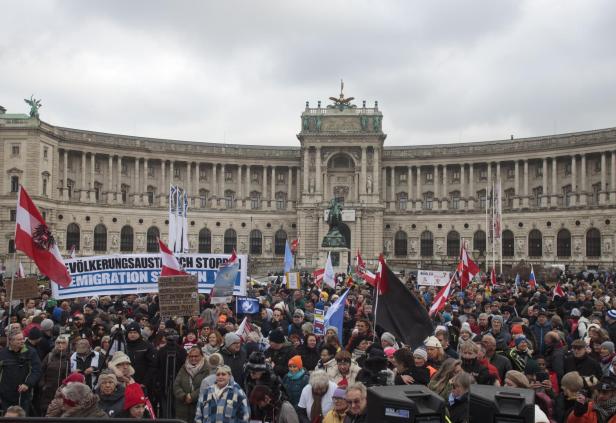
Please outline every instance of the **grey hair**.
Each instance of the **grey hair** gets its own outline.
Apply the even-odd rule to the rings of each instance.
[[[228,374],[231,375],[232,375],[232,373],[231,368],[227,365],[221,365],[216,368],[216,373],[220,372],[218,371],[223,371]]]
[[[10,329],[7,334],[7,337],[9,341],[13,340],[17,335],[21,334],[23,335],[22,331],[20,329],[14,328],[12,329]]]
[[[69,384],[62,389],[62,393],[64,397],[78,404],[83,402],[89,398],[93,395],[92,391],[89,386],[79,382],[75,382]]]
[[[362,398],[366,398],[367,396],[367,390],[366,386],[362,383],[360,382],[356,382],[349,385],[348,386],[346,391],[347,393],[352,390],[355,390],[360,392]]]
[[[328,387],[329,383],[329,378],[326,372],[322,370],[315,370],[310,376],[309,383],[313,388],[316,387]]]

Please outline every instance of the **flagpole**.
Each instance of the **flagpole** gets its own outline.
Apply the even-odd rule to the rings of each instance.
[[[381,262],[381,273],[377,278],[377,283],[374,289],[375,289],[375,301],[374,314],[373,335],[373,342],[376,342],[376,337],[377,317],[379,294],[379,288],[381,281],[384,269],[383,270],[383,265]],[[379,264],[380,262],[380,257],[379,259]]]
[[[495,193],[495,185],[493,180],[492,187],[492,241],[492,269],[495,270],[495,261],[496,257],[495,244],[496,237],[495,228],[495,200],[496,202]]]
[[[498,207],[499,229],[499,242],[500,250],[499,248],[500,266],[500,273],[502,276],[503,270],[503,260],[502,249],[503,251],[502,245],[503,241],[502,234],[503,221],[502,202],[502,183],[499,177],[498,184]]]
[[[15,271],[13,271],[11,275],[11,290],[9,298],[9,311],[8,320],[7,320],[10,326],[12,310],[13,291],[14,285]],[[17,265],[16,260],[16,253],[14,250],[13,255],[13,260],[15,268],[15,270]]]
[[[489,237],[490,232],[488,224],[488,206],[489,208],[488,191],[489,187],[490,186],[486,185],[485,210],[485,221],[486,233],[486,237]],[[488,245],[487,241],[486,239],[486,243],[485,264],[485,270],[487,274],[488,272],[489,260],[488,251],[487,253]]]

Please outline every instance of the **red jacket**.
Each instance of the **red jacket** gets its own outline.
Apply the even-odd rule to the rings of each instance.
[[[568,423],[598,423],[599,421],[597,414],[593,408],[593,402],[591,401],[588,406],[587,412],[581,416],[575,416],[575,413],[572,411],[566,421]],[[610,418],[607,423],[616,423],[616,415]]]
[[[492,364],[490,362],[487,358],[483,357],[485,358],[479,362],[480,364],[488,369],[489,374],[495,377],[499,382],[499,383],[503,383],[502,382],[499,375],[498,369]]]

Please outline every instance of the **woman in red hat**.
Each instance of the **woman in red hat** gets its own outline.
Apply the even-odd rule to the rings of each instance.
[[[148,399],[145,395],[141,387],[138,383],[133,383],[126,386],[125,393],[123,411],[115,417],[122,418],[149,419],[156,419]]]

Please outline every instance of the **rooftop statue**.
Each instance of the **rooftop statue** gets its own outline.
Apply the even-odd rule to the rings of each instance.
[[[31,95],[30,99],[24,99],[25,102],[31,107],[29,113],[30,117],[40,118],[39,117],[39,113],[38,111],[41,106],[42,108],[41,100],[34,99],[33,95]]]
[[[334,104],[326,106],[329,108],[337,108],[341,110],[352,108],[356,108],[356,106],[350,103],[355,98],[353,97],[345,98],[343,92],[344,84],[341,78],[341,90],[339,98],[333,97],[328,98],[334,102]]]

